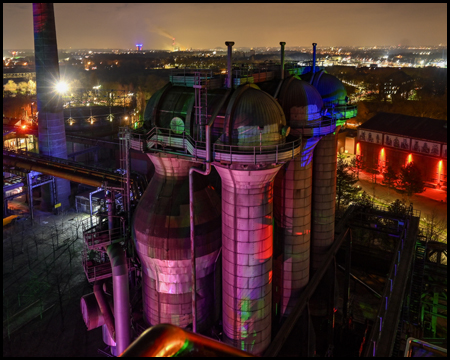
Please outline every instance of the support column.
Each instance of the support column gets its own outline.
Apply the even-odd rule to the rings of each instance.
[[[285,316],[289,315],[301,294],[302,289],[306,286],[309,280],[310,251],[311,214],[312,174],[312,163],[302,167],[301,158],[296,158],[285,165],[275,178],[274,193],[274,215],[276,223],[276,238],[274,246],[274,285],[275,315]]]
[[[222,179],[222,254],[223,258],[222,273],[222,292],[224,341],[243,350],[259,355],[267,348],[271,340],[272,269],[273,237],[273,180],[280,167],[269,168],[253,171],[233,170],[223,167],[215,166]]]
[[[313,197],[312,212],[313,210],[312,223],[311,252],[311,268],[313,272],[319,268],[322,262],[324,256],[334,240],[335,213],[337,154],[336,150],[337,142],[337,134],[329,134],[320,140],[314,151],[313,190]]]
[[[274,315],[288,316],[295,306],[304,288],[309,283],[310,263],[311,211],[313,168],[313,151],[320,137],[313,137],[303,139],[302,151],[300,156],[292,160],[282,168],[275,178],[274,185],[274,215],[276,226],[274,245]]]

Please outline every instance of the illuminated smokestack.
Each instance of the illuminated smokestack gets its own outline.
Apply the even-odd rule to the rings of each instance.
[[[58,57],[53,3],[33,3],[34,40],[35,44],[36,81],[37,103],[37,107],[39,112],[38,121],[38,137],[39,153],[45,155],[67,159],[66,138],[61,94],[55,89],[60,80]],[[63,208],[69,206],[70,186],[69,180],[56,178],[56,203],[60,203]],[[52,204],[51,193],[48,188],[43,190],[43,205],[47,210]]]
[[[285,79],[284,78],[284,71],[285,53],[285,46],[286,42],[280,42],[281,48],[281,80]]]
[[[227,88],[231,88],[232,86],[232,47],[235,43],[231,41],[226,41],[225,44],[227,47],[227,70],[228,74],[227,83]]]

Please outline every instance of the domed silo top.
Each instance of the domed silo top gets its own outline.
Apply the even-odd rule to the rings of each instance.
[[[147,102],[144,112],[144,127],[150,129],[155,126],[155,121],[156,111],[160,103],[161,98],[163,97],[164,93],[172,87],[172,83],[167,83],[165,86],[155,92],[150,98]]]
[[[174,118],[181,119],[187,128],[190,121],[194,100],[194,89],[192,88],[178,86],[174,86],[170,83],[169,83],[153,95],[148,102],[144,114],[144,122],[151,128],[156,127],[170,129]]]
[[[316,87],[322,98],[325,105],[326,106],[331,103],[343,105],[346,101],[347,93],[345,88],[342,82],[334,76],[324,72],[323,70],[319,72],[315,73],[313,83],[314,87]]]
[[[231,98],[227,108],[224,124],[224,135],[222,139],[224,143],[232,145],[252,146],[265,145],[274,145],[284,143],[286,137],[282,133],[286,128],[286,120],[282,108],[274,98],[253,84],[246,84],[236,89]]]
[[[290,76],[284,80],[280,92],[278,99],[281,106],[284,112],[288,126],[295,128],[307,125],[305,122],[322,119],[320,113],[323,106],[322,97],[315,87],[309,84],[308,82],[301,80],[296,76]]]

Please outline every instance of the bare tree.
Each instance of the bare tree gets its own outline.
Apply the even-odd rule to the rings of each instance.
[[[425,215],[425,226],[422,227],[422,233],[425,237],[427,241],[447,242],[447,223],[443,220],[438,217],[438,211],[435,207],[432,212]]]

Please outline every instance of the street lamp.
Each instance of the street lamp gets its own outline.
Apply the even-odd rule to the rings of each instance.
[[[55,86],[55,90],[62,95],[63,94],[65,94],[69,89],[69,87],[67,83],[63,81],[59,81]]]

